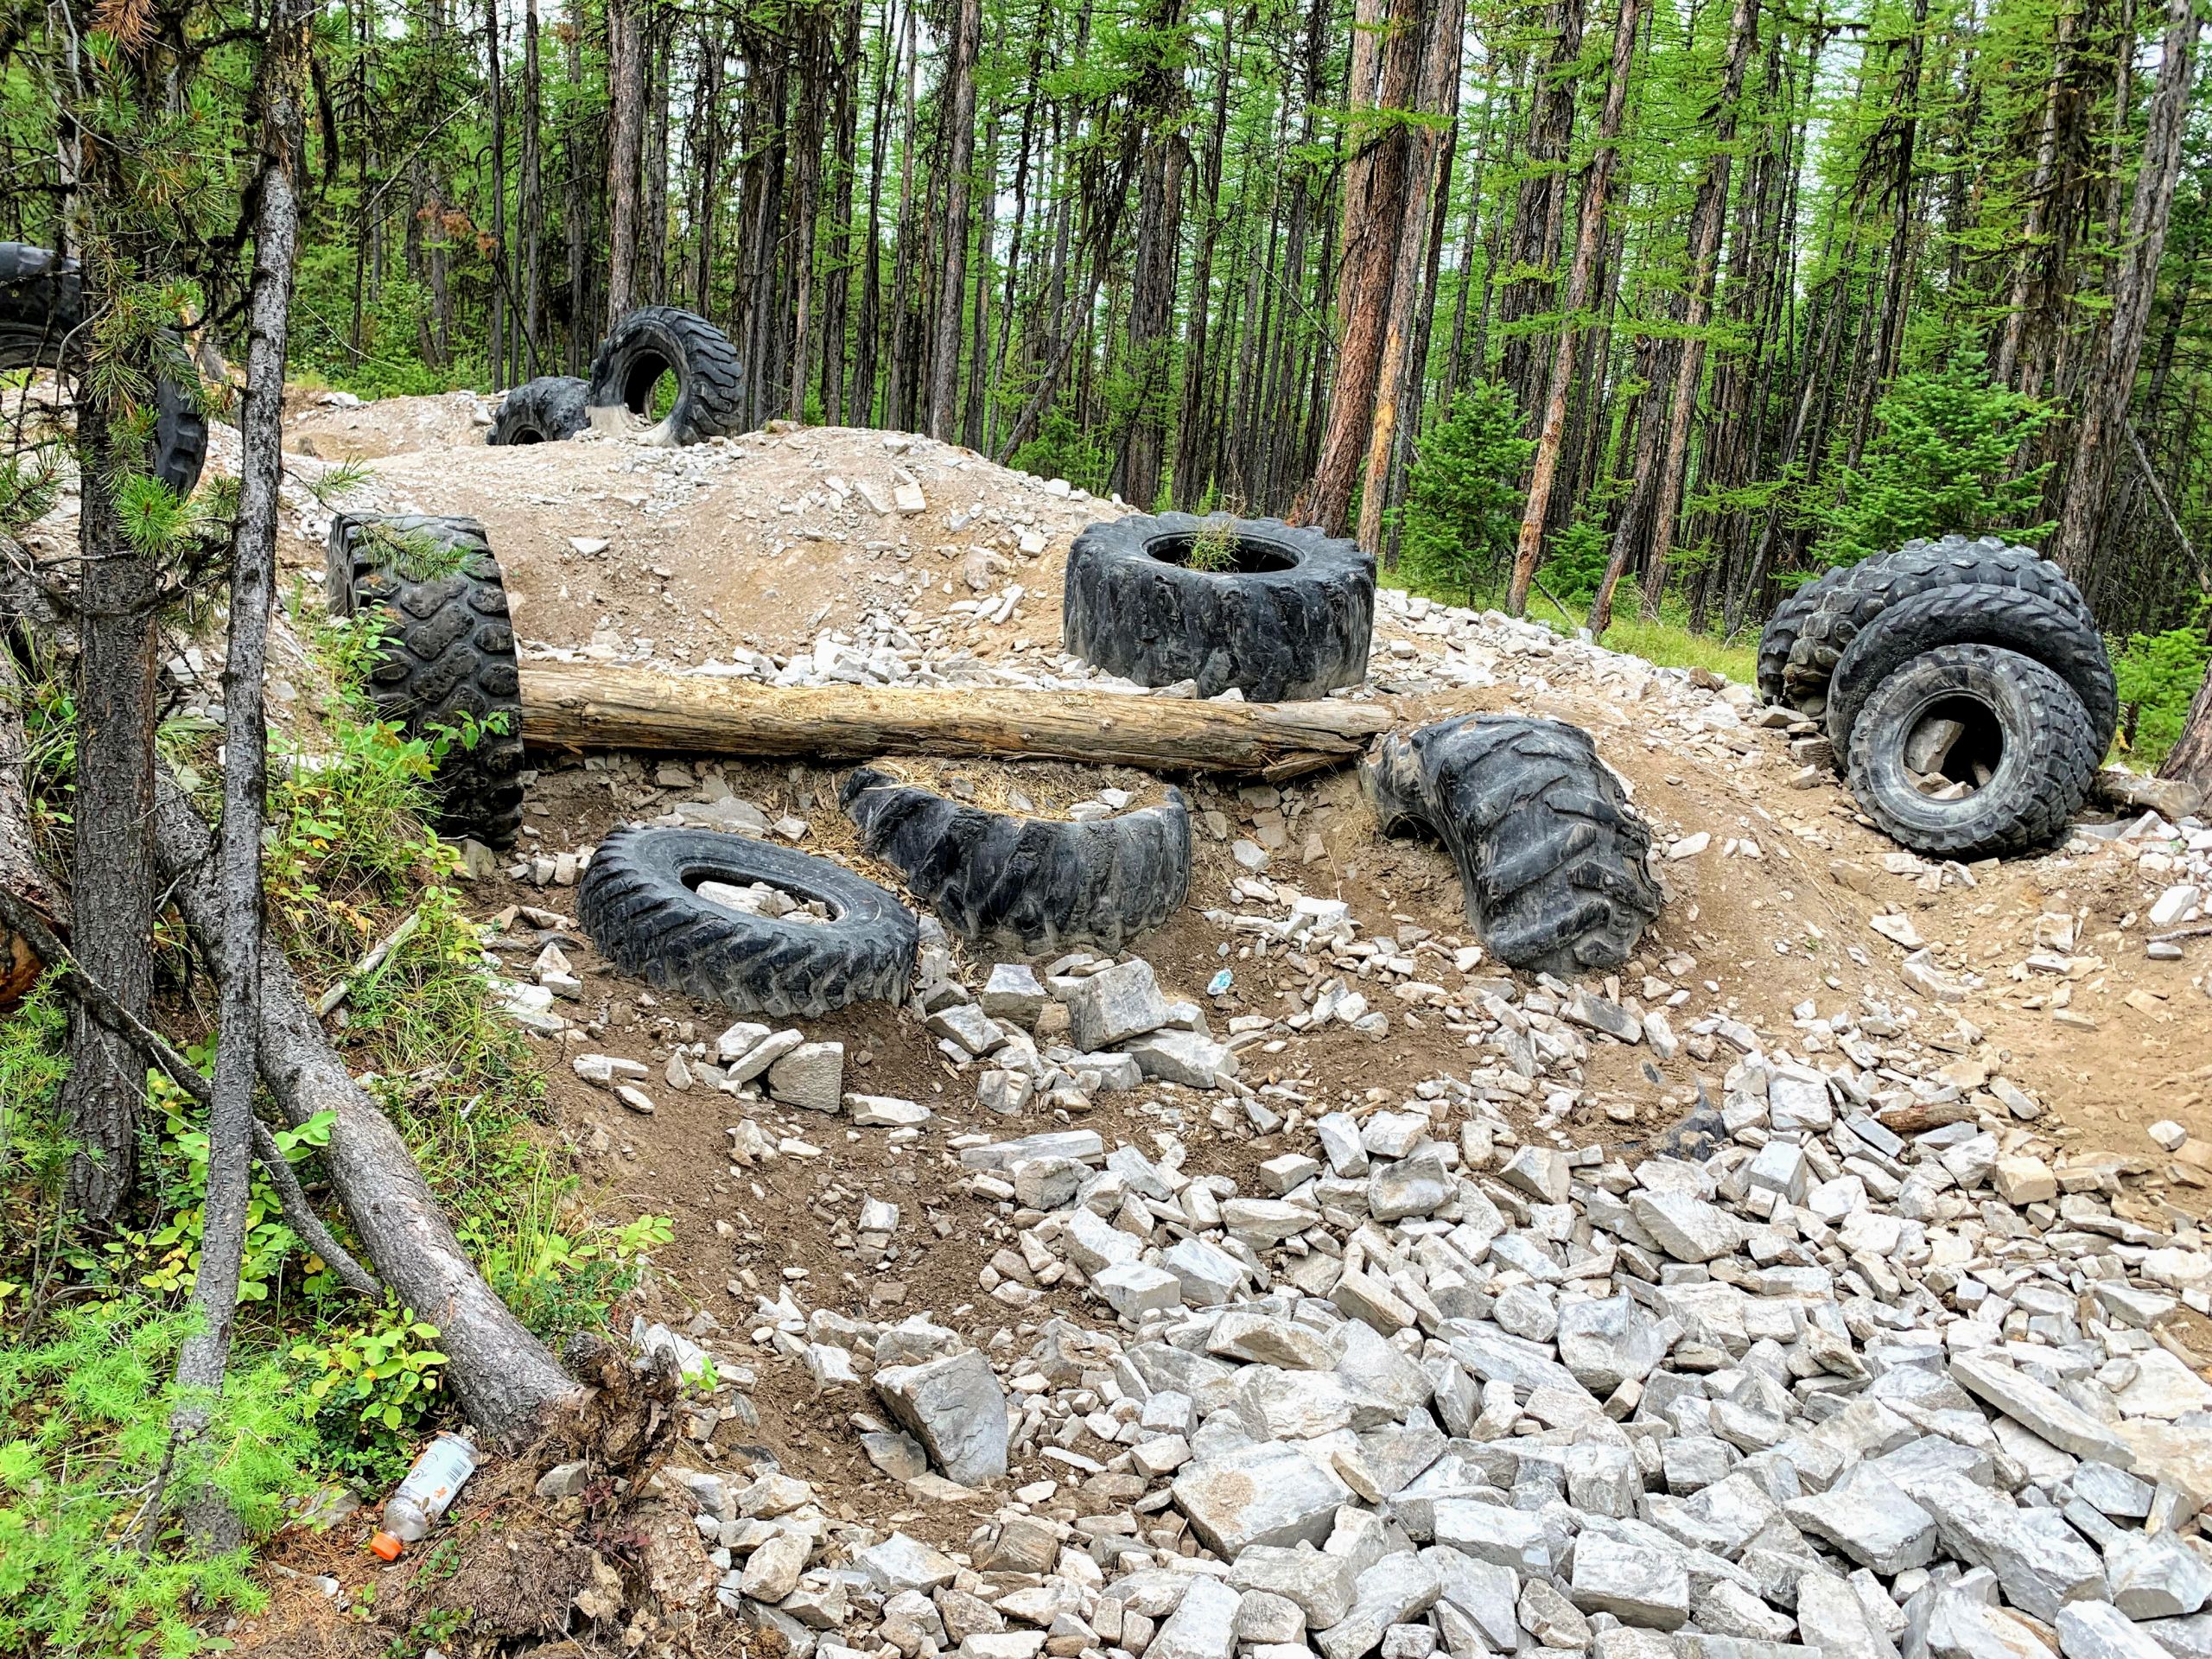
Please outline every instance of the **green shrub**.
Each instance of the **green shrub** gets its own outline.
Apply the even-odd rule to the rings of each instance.
[[[1521,435],[1522,420],[1514,393],[1504,385],[1479,381],[1459,394],[1447,417],[1421,437],[1399,513],[1402,563],[1416,582],[1459,595],[1460,602],[1471,603],[1478,591],[1495,579],[1503,560],[1510,556],[1517,537],[1525,497],[1522,483],[1534,454],[1534,442]]]
[[[2155,771],[2180,737],[2190,707],[2212,663],[2212,643],[2202,622],[2160,632],[2132,636],[2113,662],[2122,705],[2133,707],[2133,736],[2130,756],[2139,766]]]

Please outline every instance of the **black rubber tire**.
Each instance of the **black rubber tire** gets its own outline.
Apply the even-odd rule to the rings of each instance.
[[[833,862],[774,844],[716,831],[654,826],[619,828],[597,848],[578,887],[578,919],[599,950],[622,972],[742,1012],[810,1019],[862,1000],[903,1001],[913,976],[919,932],[918,921],[890,893]],[[764,881],[802,899],[820,899],[833,908],[832,920],[800,923],[739,912],[698,897],[696,885],[709,880],[741,886]]]
[[[2119,702],[2113,671],[2102,636],[2079,615],[2038,595],[2011,588],[1977,586],[1924,592],[1890,606],[1872,624],[1859,631],[1838,663],[1828,690],[1825,720],[1839,771],[1847,768],[1853,731],[1865,705],[1880,684],[1911,658],[1942,645],[1975,643],[2001,646],[2045,664],[2067,683],[2082,703],[2101,757],[2109,748],[2118,725]]]
[[[566,440],[588,424],[588,382],[575,377],[546,375],[507,391],[485,442],[491,446],[522,445]]]
[[[1423,824],[1451,850],[1462,880],[1468,918],[1490,951],[1513,967],[1568,976],[1616,968],[1626,961],[1662,908],[1663,896],[1649,869],[1650,833],[1585,731],[1564,722],[1510,715],[1473,715],[1446,720],[1381,741],[1363,765],[1362,781],[1387,835]]]
[[[2001,587],[2036,594],[2094,625],[2080,592],[2061,569],[2030,548],[2005,543],[1999,537],[1953,536],[1913,541],[1845,569],[1802,623],[1783,673],[1787,701],[1811,715],[1823,715],[1828,683],[1845,649],[1889,606],[1931,589],[1970,586]]]
[[[1105,819],[1071,823],[989,812],[862,766],[848,776],[839,803],[860,830],[865,850],[900,870],[909,891],[964,938],[995,949],[1041,957],[1078,944],[1117,951],[1128,941],[1164,924],[1184,905],[1191,882],[1192,839],[1189,809],[1182,793],[1170,786],[1165,802]]]
[[[1235,687],[1255,702],[1309,698],[1364,680],[1373,627],[1376,564],[1354,542],[1273,520],[1230,520],[1236,541],[1277,567],[1252,572],[1194,570],[1164,556],[1217,520],[1169,512],[1094,524],[1077,535],[1067,561],[1064,586],[1065,648],[1106,671],[1154,688],[1195,679],[1199,697],[1211,697]]]
[[[1777,704],[1785,702],[1784,675],[1792,649],[1806,619],[1841,573],[1832,568],[1784,596],[1761,632],[1757,657],[1757,687],[1764,703]]]
[[[2054,670],[2015,652],[1985,644],[1942,645],[1911,658],[1886,677],[1858,714],[1848,783],[1862,810],[1890,836],[1911,851],[1947,858],[1965,859],[2020,852],[2050,844],[2062,837],[2087,797],[2103,750],[2078,696]],[[1915,787],[1904,763],[1906,746],[1921,722],[1939,706],[1956,700],[1978,704],[1993,716],[2003,747],[1989,781],[1964,799],[1937,802]]]
[[[19,243],[0,243],[0,372],[37,367],[60,369],[83,364],[86,336],[81,282],[76,260],[59,259],[48,249]],[[207,422],[195,398],[173,378],[163,377],[156,382],[155,429],[149,473],[181,497],[190,494],[201,474],[207,447]],[[181,342],[169,340],[181,353]]]
[[[482,732],[472,749],[455,743],[440,760],[435,783],[438,798],[437,828],[450,839],[474,838],[497,850],[512,847],[521,826],[524,759],[517,656],[502,576],[480,523],[467,518],[340,514],[334,518],[327,545],[326,594],[332,614],[346,617],[363,608],[381,608],[390,618],[367,689],[380,714],[411,737],[435,727],[456,728],[464,714],[482,723],[497,720],[499,729]],[[435,570],[409,569],[409,543],[417,538],[461,555],[457,569],[442,558]]]
[[[652,390],[662,373],[673,371],[680,386],[676,402],[655,432],[672,444],[687,445],[742,430],[744,376],[734,343],[720,330],[698,315],[673,307],[651,306],[631,312],[619,322],[601,346],[592,365],[587,398],[589,407],[626,407],[639,416],[649,416]]]

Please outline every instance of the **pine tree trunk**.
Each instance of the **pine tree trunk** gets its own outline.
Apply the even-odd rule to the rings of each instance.
[[[931,359],[926,429],[931,435],[947,442],[957,442],[961,355],[976,103],[975,70],[982,29],[981,0],[960,0],[946,77],[948,146],[945,200],[940,232],[943,261]]]
[[[505,95],[503,91],[499,0],[485,0],[486,96],[490,116],[489,179],[493,213],[492,281],[487,299],[487,365],[492,391],[502,391],[507,383],[508,367],[502,354],[506,334],[506,302],[510,263],[506,241]]]
[[[1576,240],[1568,276],[1564,310],[1506,601],[1510,615],[1522,615],[1541,555],[1544,530],[1560,461],[1582,314],[1588,305],[1599,256],[1606,233],[1606,214],[1639,25],[1642,0],[1620,0],[1610,72],[1595,150],[1587,168],[1581,192]]]
[[[637,305],[639,244],[639,182],[645,74],[641,9],[646,0],[609,0],[610,105],[607,193],[609,207],[609,262],[606,327],[610,330]]]
[[[543,324],[543,262],[544,232],[542,168],[542,125],[539,0],[524,0],[524,51],[518,233],[523,241],[523,337],[526,363],[518,378],[525,378],[539,375],[544,360]]]

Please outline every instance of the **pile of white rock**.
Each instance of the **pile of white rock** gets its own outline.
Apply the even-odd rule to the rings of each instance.
[[[1863,1074],[1847,1052],[1830,1072],[1751,1047],[1729,1070],[1726,1097],[1633,1154],[1521,1141],[1495,1103],[1467,1084],[1290,1124],[1306,1147],[1268,1159],[1250,1184],[1197,1171],[1172,1133],[1155,1157],[1081,1128],[952,1144],[971,1196],[995,1203],[1011,1238],[986,1274],[990,1295],[1014,1308],[1081,1290],[1109,1320],[1089,1329],[1064,1313],[975,1346],[925,1317],[884,1325],[799,1306],[790,1286],[760,1302],[753,1338],[803,1363],[817,1389],[850,1391],[865,1450],[922,1498],[1020,1482],[961,1553],[850,1529],[794,1603],[742,1589],[774,1527],[723,1531],[741,1610],[823,1659],[918,1659],[955,1649],[971,1659],[1365,1659],[1554,1650],[1618,1659],[2038,1659],[2212,1656],[2212,1574],[2196,1517],[2212,1491],[2212,1395],[2171,1326],[2182,1306],[2212,1306],[2212,1240],[2134,1185],[2147,1160],[2106,1154],[2046,1159],[2000,1095]]]

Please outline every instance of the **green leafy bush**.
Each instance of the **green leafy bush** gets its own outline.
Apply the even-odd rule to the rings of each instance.
[[[1848,565],[1917,537],[2001,531],[2012,539],[2034,543],[2053,526],[2035,521],[2050,464],[2013,476],[2015,457],[2059,415],[2056,408],[1991,381],[1981,353],[1961,349],[1939,369],[1901,376],[1874,407],[1875,429],[1858,467],[1840,467],[1840,488],[1824,481],[1807,515],[1821,529],[1814,556],[1828,565]]]
[[[2191,702],[2212,662],[2212,644],[2202,622],[2160,632],[2132,636],[2113,661],[2120,701],[2133,710],[2132,758],[2139,766],[2155,770],[2179,739]]]
[[[1406,499],[1399,511],[1402,562],[1415,581],[1455,594],[1471,604],[1480,588],[1495,580],[1502,561],[1512,554],[1526,496],[1522,484],[1534,454],[1535,443],[1521,435],[1522,418],[1512,390],[1500,384],[1479,381],[1459,394],[1447,417],[1421,437],[1417,458],[1408,474]]]

